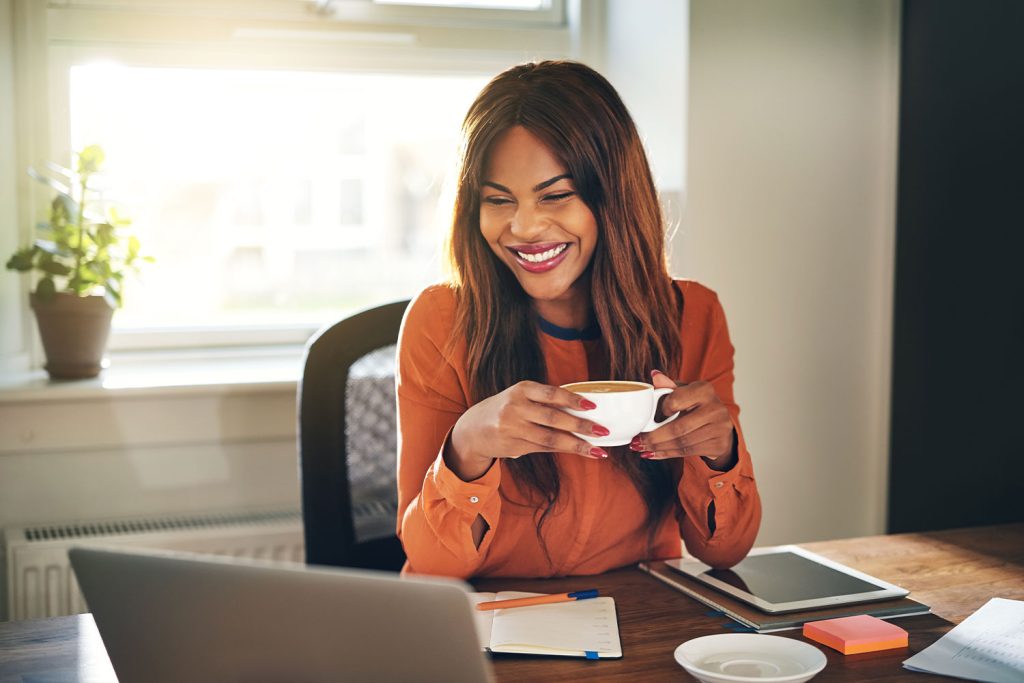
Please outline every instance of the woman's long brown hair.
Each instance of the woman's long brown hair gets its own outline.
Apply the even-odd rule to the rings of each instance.
[[[668,273],[664,246],[665,228],[652,176],[636,127],[616,91],[599,73],[582,64],[569,61],[547,61],[516,66],[496,76],[479,94],[464,119],[453,221],[446,252],[458,303],[455,330],[464,331],[468,350],[468,369],[475,402],[494,395],[522,380],[545,381],[546,371],[537,336],[537,319],[528,297],[506,265],[499,261],[481,235],[479,219],[481,185],[490,147],[501,134],[518,124],[540,139],[567,167],[580,197],[596,217],[598,239],[590,268],[592,305],[609,361],[609,379],[649,381],[650,370],[677,371],[682,355],[679,327],[682,300]],[[667,462],[646,461],[622,449],[615,449],[612,460],[627,474],[647,504],[648,544],[676,494]],[[559,470],[552,453],[537,453],[504,462],[518,484],[532,499],[521,504],[538,506],[538,537],[560,494]]]

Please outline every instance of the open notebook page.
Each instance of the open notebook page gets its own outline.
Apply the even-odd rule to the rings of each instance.
[[[494,615],[497,610],[480,611],[475,608],[476,604],[483,602],[488,602],[497,599],[495,593],[479,592],[481,593],[472,593],[468,596],[473,606],[473,610],[476,628],[481,649],[488,649],[490,646],[490,637]],[[515,597],[520,597],[533,594],[527,593],[517,593]]]
[[[493,651],[582,656],[589,651],[608,657],[621,657],[621,650],[614,601],[610,596],[590,599],[493,611],[488,619],[487,612],[478,612],[477,628],[482,642]],[[486,594],[478,598],[474,595],[474,602],[496,599],[508,599],[538,595],[534,593],[503,592],[493,596]],[[490,634],[487,639],[488,622]]]

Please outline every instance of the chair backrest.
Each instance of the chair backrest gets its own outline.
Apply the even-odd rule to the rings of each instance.
[[[397,444],[395,385],[395,348],[401,321],[409,301],[403,300],[362,311],[324,328],[307,343],[301,382],[298,391],[299,452],[306,558],[308,564],[399,570],[405,558],[395,533],[397,502],[396,472]]]

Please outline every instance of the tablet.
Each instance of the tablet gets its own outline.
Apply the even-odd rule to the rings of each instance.
[[[728,570],[716,570],[696,560],[686,559],[666,560],[667,566],[768,613],[782,613],[843,604],[865,602],[904,597],[910,592],[798,547],[789,545],[754,549],[740,563]]]

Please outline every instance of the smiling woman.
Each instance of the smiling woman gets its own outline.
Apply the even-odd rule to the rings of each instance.
[[[718,568],[735,564],[751,547],[760,521],[760,503],[733,396],[733,351],[721,307],[712,291],[694,282],[672,280],[667,271],[663,223],[652,178],[637,130],[617,93],[601,75],[578,62],[550,61],[513,67],[492,80],[477,97],[464,121],[461,165],[449,243],[451,282],[426,289],[408,308],[399,343],[399,532],[408,558],[407,571],[463,576],[539,576],[598,573],[644,559],[680,556],[682,538],[691,554]],[[582,380],[650,380],[666,392],[661,409],[681,416],[633,439],[629,447],[601,448],[581,435],[608,436],[608,427],[584,417],[596,404],[560,386]]]

